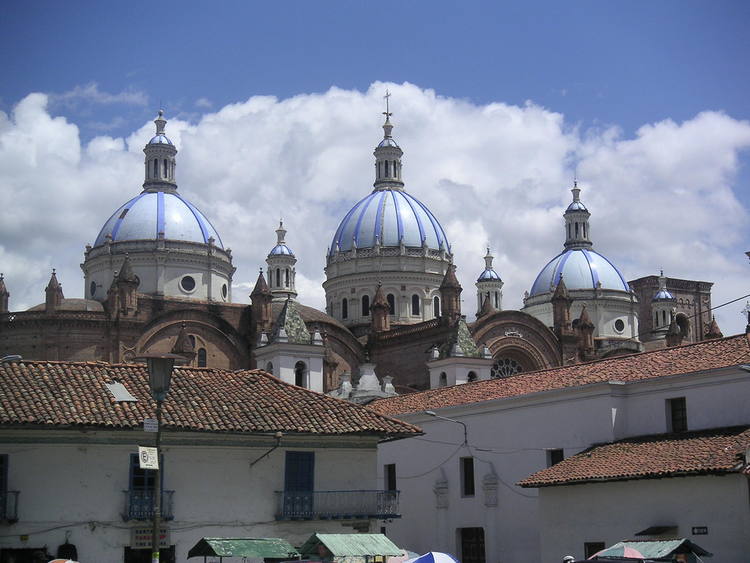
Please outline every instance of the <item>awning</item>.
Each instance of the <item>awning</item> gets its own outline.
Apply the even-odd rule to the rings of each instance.
[[[325,534],[315,533],[307,540],[300,549],[303,558],[311,556],[319,557],[319,546],[324,546],[330,553],[334,557],[359,556],[394,556],[401,555],[401,550],[383,534]]]
[[[188,551],[188,558],[199,556],[238,557],[248,557],[270,559],[291,559],[296,558],[300,555],[293,546],[284,539],[276,538],[203,538]]]
[[[693,553],[699,556],[712,556],[712,554],[689,540],[684,539],[662,540],[630,541],[619,542],[597,553],[595,557],[605,557],[610,554],[615,555],[623,555],[617,552],[624,548],[632,549],[641,553],[644,559],[654,559],[665,558],[677,553]]]

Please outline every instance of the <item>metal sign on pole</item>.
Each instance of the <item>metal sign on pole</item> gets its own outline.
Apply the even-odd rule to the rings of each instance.
[[[153,447],[145,447],[139,446],[139,461],[141,469],[150,469],[157,470],[159,469],[158,454],[157,448]]]
[[[154,433],[158,432],[158,423],[156,419],[150,418],[146,418],[143,422],[143,428],[144,432],[149,432]]]

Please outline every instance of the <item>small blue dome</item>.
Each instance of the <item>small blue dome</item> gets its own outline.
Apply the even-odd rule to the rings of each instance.
[[[584,204],[582,202],[578,201],[574,201],[567,207],[566,212],[579,211],[588,211]]]
[[[173,145],[172,141],[169,138],[162,134],[155,135],[157,136],[152,137],[148,144],[162,144]]]
[[[398,144],[396,143],[394,139],[390,137],[385,137],[378,145],[378,147],[392,147],[399,148]]]
[[[159,238],[159,232],[164,233],[164,238],[191,242],[206,243],[213,237],[215,246],[223,249],[221,238],[206,217],[188,201],[176,193],[162,192],[143,192],[120,207],[108,220],[102,228],[95,242],[95,247],[105,243],[106,235],[111,235],[113,242],[129,240],[153,240]]]
[[[294,256],[293,251],[285,244],[278,244],[269,252],[269,256],[276,255],[287,255]]]
[[[355,243],[358,248],[373,248],[377,242],[382,246],[400,246],[401,241],[406,247],[422,247],[423,243],[430,249],[450,251],[450,246],[442,226],[424,204],[405,192],[397,189],[375,190],[356,204],[346,215],[337,229],[331,244],[330,253],[334,254],[337,250],[350,251]]]
[[[566,250],[551,260],[542,270],[537,277],[530,292],[530,297],[550,292],[558,285],[562,274],[566,286],[569,290],[586,289],[596,289],[600,282],[602,289],[616,290],[629,292],[630,289],[625,279],[617,268],[604,256],[590,249],[578,248]]]
[[[657,292],[652,299],[652,301],[665,300],[673,300],[675,299],[673,295],[667,290],[666,289],[662,289]]]
[[[478,278],[476,282],[496,280],[501,280],[499,274],[492,269],[485,269]]]

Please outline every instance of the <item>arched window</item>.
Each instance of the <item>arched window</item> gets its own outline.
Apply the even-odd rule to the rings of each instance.
[[[583,237],[586,238],[586,223],[583,223],[582,225],[583,233]]]
[[[658,311],[655,312],[654,323],[654,328],[658,327],[659,323],[658,315]]]
[[[494,294],[494,305],[496,309],[499,309],[499,294],[500,293],[496,292]]]
[[[440,317],[440,300],[438,296],[435,296],[433,300],[433,316],[436,318]]]
[[[439,387],[446,387],[447,385],[447,375],[445,372],[441,372],[439,378]]]
[[[389,166],[389,161],[386,160],[385,163],[385,176],[388,177],[390,173]]]
[[[666,310],[662,310],[662,325],[665,326],[667,325],[666,314]]]
[[[420,300],[418,295],[414,294],[412,297],[411,302],[411,314],[414,315],[420,315]]]
[[[288,267],[285,271],[285,287],[289,287],[290,283],[289,271]]]
[[[395,314],[395,298],[393,294],[388,294],[386,298],[388,303],[389,311],[390,316]]]
[[[163,169],[164,177],[167,178],[169,177],[168,168],[168,163],[167,159],[164,159],[163,164]]]
[[[266,365],[266,370],[268,373],[273,374],[273,364],[272,362],[268,362]]]
[[[302,387],[307,387],[307,368],[305,363],[301,361],[297,361],[295,365],[294,372],[295,370],[295,385]]]
[[[571,238],[571,225],[572,224],[568,223],[567,228],[568,234],[568,238]]]
[[[575,237],[578,238],[579,234],[579,225],[576,221],[575,226]]]
[[[348,302],[346,298],[345,297],[342,301],[342,319],[347,319],[348,317]]]
[[[276,270],[276,287],[280,287],[281,285],[281,277],[280,270],[278,267]]]
[[[158,178],[158,159],[154,159],[153,164],[153,176],[154,178]]]
[[[369,296],[367,295],[363,295],[361,300],[362,310],[362,316],[369,316],[370,311],[370,307]]]
[[[472,382],[477,380],[477,375],[474,371],[470,371],[467,375],[467,380],[468,382]]]
[[[197,361],[198,367],[206,367],[207,365],[207,353],[205,348],[201,348],[198,350],[197,357]]]

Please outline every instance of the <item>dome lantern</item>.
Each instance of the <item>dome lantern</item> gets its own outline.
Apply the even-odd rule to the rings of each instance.
[[[297,296],[295,285],[296,270],[295,265],[297,260],[293,252],[285,243],[285,236],[287,232],[283,225],[283,221],[280,219],[279,226],[276,230],[277,238],[277,244],[271,250],[266,259],[268,270],[269,281],[271,292],[275,301],[285,301],[290,298],[294,300]]]
[[[154,121],[156,128],[156,134],[143,149],[145,156],[145,177],[143,188],[145,192],[174,191],[178,188],[175,180],[176,156],[177,150],[172,142],[165,134],[165,126],[167,122],[163,117],[164,111],[159,109],[158,116]]]
[[[502,310],[502,288],[504,283],[499,275],[494,269],[493,264],[494,257],[491,253],[489,245],[485,257],[484,255],[485,268],[476,280],[477,298],[477,316],[479,316],[485,305],[486,300],[494,310]]]
[[[571,190],[573,196],[573,200],[564,213],[566,232],[566,237],[565,248],[592,248],[593,245],[590,239],[589,219],[590,214],[586,208],[580,200],[580,188],[576,187],[578,182],[574,181],[574,186]]]
[[[383,125],[384,135],[383,139],[376,148],[374,152],[376,159],[376,178],[374,184],[375,190],[394,189],[402,190],[404,185],[401,176],[401,170],[402,168],[401,159],[403,152],[392,137],[393,126],[389,119],[393,115],[389,110],[389,99],[391,94],[386,90],[386,111],[382,113],[387,117]]]

